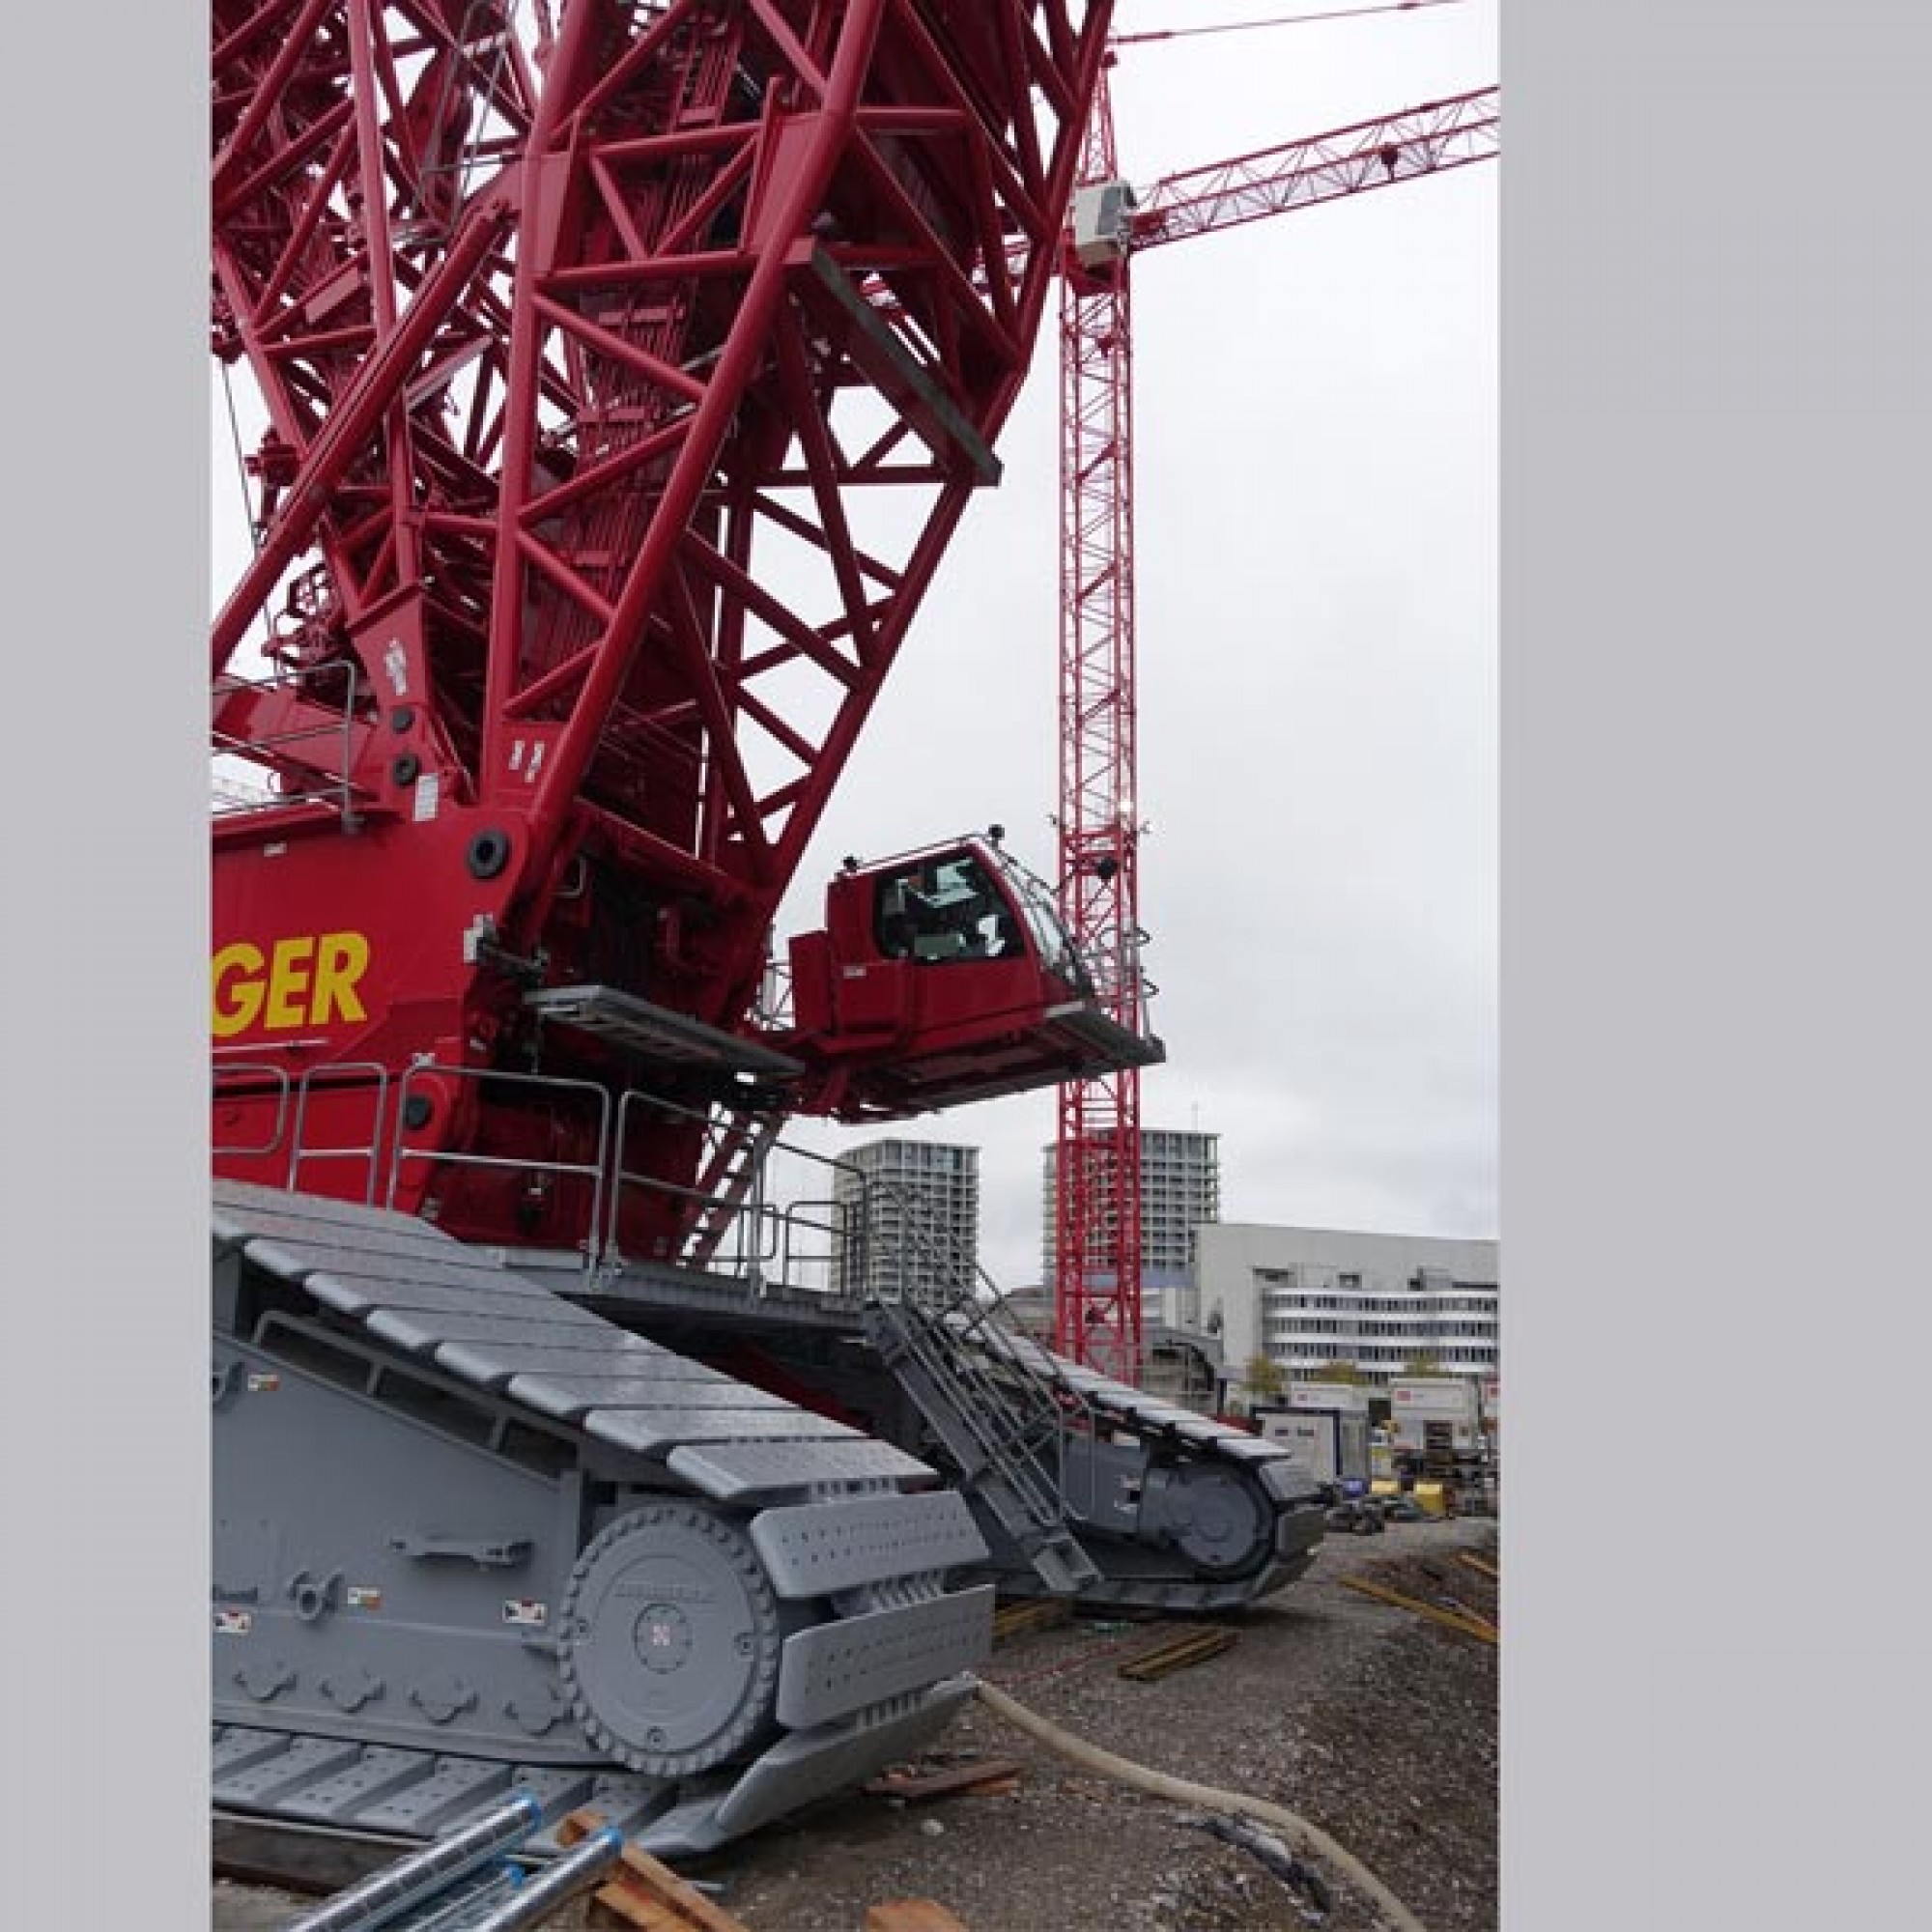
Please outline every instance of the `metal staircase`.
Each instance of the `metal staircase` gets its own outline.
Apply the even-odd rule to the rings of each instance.
[[[1078,1542],[1068,1522],[1061,1453],[1068,1399],[1009,1351],[980,1347],[984,1331],[998,1324],[976,1292],[977,1274],[950,1241],[918,1226],[915,1204],[890,1183],[874,1180],[868,1194],[898,1197],[898,1224],[905,1237],[897,1287],[870,1293],[864,1311],[866,1332],[938,1440],[961,1492],[980,1501],[1054,1593],[1074,1594],[1098,1581],[1101,1574]]]
[[[692,1266],[707,1267],[712,1264],[726,1235],[732,1232],[760,1177],[767,1156],[778,1140],[783,1118],[776,1113],[721,1112],[712,1122],[704,1168],[699,1183],[703,1204],[687,1237],[683,1260]]]

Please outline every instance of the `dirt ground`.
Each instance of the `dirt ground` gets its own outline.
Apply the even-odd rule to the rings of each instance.
[[[1330,1535],[1302,1580],[1229,1622],[1239,1637],[1230,1650],[1151,1684],[1121,1679],[1118,1664],[1171,1634],[1171,1626],[1087,1621],[1001,1642],[982,1675],[1034,1710],[1087,1741],[1169,1775],[1272,1800],[1310,1819],[1378,1875],[1432,1932],[1493,1932],[1497,1922],[1497,1647],[1343,1587],[1352,1575],[1432,1603],[1451,1598],[1494,1620],[1497,1586],[1454,1552],[1496,1558],[1493,1520],[1395,1523],[1379,1536]],[[753,1932],[862,1932],[867,1906],[906,1896],[936,1899],[973,1932],[1376,1932],[1380,1916],[1318,1864],[1320,1891],[1276,1878],[1251,1854],[1209,1835],[1199,1816],[1072,1767],[978,1704],[968,1707],[919,1763],[924,1772],[992,1756],[1018,1761],[1019,1785],[1008,1795],[961,1795],[922,1804],[854,1793],[687,1870]],[[282,1924],[302,1901],[217,1881],[212,1932],[255,1932]],[[575,1910],[554,1921],[558,1932],[585,1921]]]

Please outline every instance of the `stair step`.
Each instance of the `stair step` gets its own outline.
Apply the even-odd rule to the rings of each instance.
[[[1057,1484],[1040,1463],[1040,1451],[1059,1436],[1059,1412],[1049,1391],[1040,1390],[1041,1405],[1026,1406],[1024,1384],[1010,1386],[992,1377],[966,1336],[960,1308],[931,1310],[904,1301],[873,1306],[867,1322],[876,1347],[954,1464],[956,1484],[987,1508],[1051,1591],[1073,1593],[1097,1581],[1100,1574],[1071,1532]]]

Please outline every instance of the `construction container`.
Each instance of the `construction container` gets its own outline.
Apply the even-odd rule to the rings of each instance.
[[[1317,1480],[1338,1485],[1346,1481],[1366,1483],[1372,1474],[1367,1415],[1321,1408],[1257,1409],[1256,1416],[1262,1439],[1286,1445],[1302,1464],[1311,1469]]]
[[[1291,1381],[1287,1391],[1287,1402],[1290,1408],[1333,1411],[1369,1416],[1372,1392],[1367,1386],[1325,1381]]]
[[[1483,1450],[1479,1387],[1473,1378],[1451,1376],[1394,1379],[1389,1388],[1395,1451],[1417,1458],[1442,1443],[1458,1458],[1477,1458]]]

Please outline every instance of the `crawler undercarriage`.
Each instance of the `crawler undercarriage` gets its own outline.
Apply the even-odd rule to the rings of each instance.
[[[945,1723],[987,1651],[995,1592],[1068,1595],[1087,1605],[1208,1611],[1248,1603],[1300,1573],[1321,1534],[1320,1495],[1305,1472],[1275,1447],[1074,1367],[995,1323],[970,1296],[845,1302],[682,1268],[565,1266],[564,1258],[476,1249],[403,1213],[237,1182],[217,1182],[214,1207],[214,1803],[225,1812],[412,1838],[435,1836],[520,1787],[537,1797],[551,1825],[586,1801],[657,1854],[698,1854],[906,1756]]]

